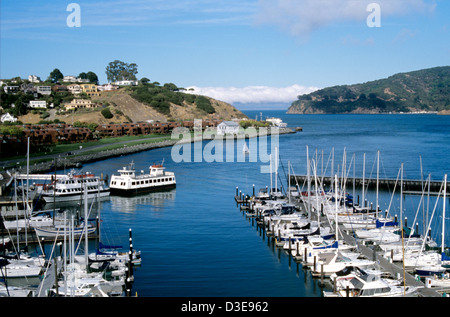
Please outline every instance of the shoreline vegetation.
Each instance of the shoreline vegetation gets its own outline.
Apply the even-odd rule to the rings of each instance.
[[[174,134],[170,135],[145,137],[145,138],[126,137],[116,138],[108,138],[107,144],[99,145],[95,142],[89,142],[95,145],[85,143],[73,144],[72,147],[80,146],[80,149],[72,152],[64,151],[63,145],[55,147],[54,153],[36,155],[30,156],[29,169],[29,174],[49,172],[71,168],[79,168],[84,164],[116,157],[164,147],[167,147],[187,142],[196,142],[206,140],[214,140],[220,137],[225,139],[231,136],[218,136],[215,131],[210,130],[200,133],[191,132],[187,134],[180,132],[183,137],[174,138]],[[4,170],[16,169],[18,173],[27,173],[26,155],[21,157],[9,158],[4,160],[0,160]],[[255,129],[233,136],[234,139],[259,137],[272,134],[270,130],[264,130],[261,133]],[[296,133],[296,129],[284,128],[278,128],[278,134],[285,134]],[[115,142],[118,138],[122,142]]]

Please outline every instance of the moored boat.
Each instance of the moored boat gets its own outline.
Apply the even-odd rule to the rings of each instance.
[[[176,186],[176,179],[174,173],[165,171],[163,164],[157,165],[155,164],[150,166],[148,175],[142,170],[138,175],[135,170],[133,161],[128,167],[124,167],[118,171],[120,175],[112,175],[110,182],[110,190],[113,195],[131,196],[139,194],[175,188]]]
[[[39,185],[37,193],[46,203],[70,201],[82,201],[85,191],[87,191],[87,198],[90,199],[109,196],[110,192],[109,188],[106,186],[105,181],[98,176],[90,173],[78,174],[72,172],[57,179],[51,183],[40,186]]]

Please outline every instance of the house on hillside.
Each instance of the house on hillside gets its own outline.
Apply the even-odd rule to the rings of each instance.
[[[119,86],[117,85],[113,85],[115,84],[107,83],[109,84],[102,85],[97,87],[98,90],[101,91],[113,91],[119,89]]]
[[[81,84],[81,90],[89,96],[91,97],[94,96],[99,96],[100,94],[97,88],[97,85],[93,84]]]
[[[36,86],[37,92],[38,93],[42,95],[50,95],[52,91],[51,86]]]
[[[73,110],[83,108],[94,108],[98,105],[87,99],[74,99],[69,103],[64,104],[66,110]]]
[[[20,87],[18,86],[11,86],[5,85],[7,86],[3,86],[3,88],[4,92],[8,94],[11,93],[16,94],[14,93],[18,92]]]
[[[238,123],[233,121],[224,121],[218,125],[217,126],[217,133],[218,135],[233,134],[237,134],[239,133],[239,129],[240,127]]]
[[[47,108],[47,102],[44,100],[33,100],[29,102],[29,107],[32,108]]]
[[[136,80],[123,80],[121,81],[117,81],[113,83],[114,85],[123,86],[136,86],[138,85],[138,81]]]
[[[39,76],[34,75],[30,75],[29,74],[28,79],[31,83],[37,83],[41,82],[41,80]]]
[[[8,113],[5,114],[0,117],[0,120],[2,123],[7,122],[16,122],[17,120],[18,119]]]
[[[55,92],[64,92],[68,91],[67,87],[64,85],[53,85],[52,87],[52,91]]]
[[[72,94],[76,95],[81,93],[82,91],[81,86],[77,84],[70,84],[72,85],[68,85],[67,88]]]

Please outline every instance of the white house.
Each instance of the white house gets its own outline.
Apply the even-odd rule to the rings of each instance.
[[[63,77],[63,82],[77,82],[77,77],[71,75],[67,75]]]
[[[37,90],[37,93],[39,93],[43,95],[50,95],[52,91],[51,88],[51,86],[36,86]]]
[[[28,78],[29,81],[33,83],[33,82],[38,83],[41,81],[40,77],[35,75],[29,75]]]
[[[239,129],[240,127],[238,123],[233,121],[224,121],[218,125],[217,128],[217,133],[218,135],[233,134],[237,134],[239,133]]]
[[[136,80],[123,80],[121,81],[117,81],[113,83],[113,84],[121,86],[136,86],[138,85],[138,81]]]
[[[68,85],[67,88],[72,94],[80,94],[82,91],[82,89],[80,85],[76,84],[70,84],[72,85]]]
[[[32,108],[47,108],[47,104],[45,100],[33,100],[29,102],[29,107]]]
[[[2,115],[0,119],[0,120],[2,123],[7,122],[16,122],[17,120],[18,119],[8,113],[7,113],[3,115]]]
[[[99,86],[96,88],[100,91],[111,91],[119,89],[119,86],[118,85],[114,85],[114,84],[109,83],[101,86]]]
[[[18,92],[20,87],[18,86],[3,86],[3,88],[4,92],[8,94],[9,93],[14,93]]]

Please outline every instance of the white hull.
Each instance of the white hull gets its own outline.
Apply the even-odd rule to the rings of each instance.
[[[41,237],[54,237],[58,236],[63,237],[65,232],[68,238],[72,233],[67,227],[65,231],[63,226],[59,228],[53,227],[43,227],[41,228],[35,228],[36,234]],[[73,229],[73,234],[76,237],[85,234],[85,228],[83,227],[79,227],[81,228],[77,228]],[[93,234],[96,230],[96,228],[91,226],[92,227],[88,227],[88,234]]]
[[[42,197],[45,201],[47,203],[59,202],[74,201],[81,201],[85,198],[83,193],[75,195],[66,195],[62,194],[53,196],[54,195],[48,194],[50,195],[42,195]],[[94,191],[90,193],[89,192],[87,196],[88,200],[110,196],[110,192],[108,191],[99,192],[95,190]]]
[[[37,216],[35,217],[31,217],[31,219],[27,220],[23,219],[7,221],[4,221],[5,228],[8,230],[15,230],[19,229],[19,230],[31,227],[31,228],[44,227],[53,226],[54,222],[52,218],[48,216]],[[56,219],[55,223],[62,223],[60,224],[64,223]]]
[[[142,170],[140,174],[137,174],[134,168],[134,163],[131,163],[129,167],[125,167],[118,171],[120,175],[112,175],[109,186],[112,195],[130,196],[162,190],[174,188],[176,187],[176,180],[174,172],[166,172],[164,167],[161,165],[152,165],[148,174],[146,174]]]

